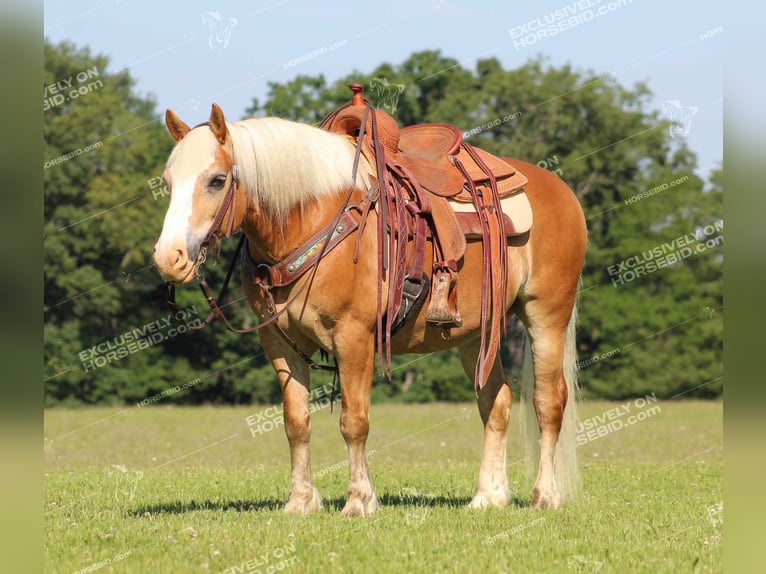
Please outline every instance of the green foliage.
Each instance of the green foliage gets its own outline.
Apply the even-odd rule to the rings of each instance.
[[[659,396],[714,397],[722,393],[722,245],[713,245],[662,269],[613,285],[613,272],[623,260],[675,247],[685,238],[696,246],[722,232],[722,171],[713,172],[708,183],[693,174],[697,159],[684,143],[670,136],[668,125],[649,106],[651,93],[646,85],[623,86],[613,77],[549,65],[539,57],[514,70],[505,70],[495,58],[479,60],[472,71],[437,51],[422,51],[397,64],[383,63],[370,73],[356,71],[330,85],[324,76],[298,76],[285,84],[271,83],[264,103],[254,99],[247,116],[273,115],[315,124],[336,107],[349,101],[348,82],[384,82],[402,87],[393,114],[402,126],[423,122],[448,122],[460,127],[468,141],[489,151],[547,166],[571,186],[583,206],[588,222],[590,243],[583,273],[578,341],[582,383],[586,396],[620,398],[654,392]],[[176,338],[96,370],[84,372],[77,353],[165,315],[163,295],[148,256],[168,198],[154,198],[148,181],[160,175],[172,143],[158,119],[152,100],[135,96],[131,76],[124,72],[101,78],[104,87],[45,112],[46,161],[101,140],[104,145],[45,170],[45,338],[47,403],[137,401],[198,377],[201,381],[173,397],[175,402],[271,402],[279,399],[276,381],[254,336],[235,336],[216,326]],[[474,395],[454,352],[418,358],[396,358],[392,383],[376,378],[374,399],[412,402],[470,400]],[[107,58],[65,44],[46,47],[46,85],[87,69],[105,70]],[[515,322],[501,351],[511,379],[517,379],[520,359],[519,328]],[[179,292],[180,305],[195,305],[204,316],[204,299],[187,289]],[[229,306],[236,322],[254,321],[240,300]],[[221,284],[224,265],[210,266],[211,284]],[[235,242],[224,242],[220,259],[226,262]],[[375,105],[377,95],[368,89],[365,94]]]

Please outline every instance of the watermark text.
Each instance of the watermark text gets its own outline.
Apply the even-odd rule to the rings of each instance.
[[[608,410],[600,414],[578,422],[576,428],[576,440],[577,446],[582,446],[642,421],[661,413],[661,408],[655,393],[652,393]]]
[[[674,238],[639,254],[633,255],[608,267],[607,271],[613,286],[623,285],[677,263],[694,255],[719,246],[723,244],[723,221],[719,220],[714,223],[706,225],[693,232]]]
[[[283,405],[273,405],[244,418],[252,437],[269,432],[280,426],[284,426],[283,411]],[[340,392],[333,397],[333,390],[331,385],[326,384],[319,387],[312,389],[309,396],[309,409],[310,413],[329,407],[334,400],[340,400]]]
[[[522,25],[513,27],[509,31],[515,50],[529,47],[544,39],[556,37],[560,34],[592,21],[601,16],[607,15],[621,8],[631,4],[633,0],[614,0],[606,3],[601,0],[577,0],[529,21]]]
[[[272,574],[283,571],[295,565],[300,562],[300,558],[295,555],[296,551],[295,542],[280,546],[268,552],[250,558],[236,565],[231,566],[219,572],[222,574],[240,574],[244,573],[261,574]]]
[[[73,158],[89,152],[102,146],[104,142],[100,140],[92,144],[79,148],[50,160],[46,161],[44,164],[44,169],[47,169],[65,162]]]
[[[288,69],[315,58],[326,54],[332,51],[347,45],[349,40],[345,39],[320,48],[313,51],[290,60],[283,65],[283,69]]]
[[[468,130],[464,131],[462,135],[464,140],[467,140],[481,133],[492,129],[503,123],[520,118],[522,115],[522,111],[518,111],[506,115],[501,118],[497,118],[489,122],[487,122],[481,125]]]
[[[668,183],[667,182],[654,187],[632,196],[624,200],[624,204],[627,206],[634,204],[642,200],[653,196],[666,190],[684,183],[690,179],[686,174],[685,176],[680,177],[675,180]]]
[[[201,325],[196,306],[193,305],[127,331],[110,340],[103,341],[88,349],[84,349],[78,353],[82,366],[85,372],[100,368],[164,341],[175,337]]]
[[[52,83],[44,85],[43,90],[43,110],[47,111],[68,102],[88,94],[103,87],[103,82],[100,78],[100,73],[97,67],[93,67],[79,72],[66,78],[60,79]]]

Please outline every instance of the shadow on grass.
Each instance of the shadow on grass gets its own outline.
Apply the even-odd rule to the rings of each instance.
[[[457,496],[410,495],[408,494],[385,494],[379,497],[379,499],[382,505],[389,506],[441,507],[454,508],[461,508],[466,506],[471,502],[471,497]],[[522,502],[514,497],[509,502],[509,506],[521,506]]]
[[[146,505],[133,509],[128,512],[131,516],[143,516],[148,512],[153,515],[162,514],[181,514],[202,511],[246,512],[269,511],[282,511],[287,499],[279,499],[269,498],[260,500],[223,500],[213,501],[207,500],[197,501],[193,500],[188,502],[176,501],[165,503]],[[378,498],[382,506],[397,507],[433,507],[462,508],[467,506],[471,499],[466,497],[390,494],[382,494]],[[328,511],[340,511],[346,503],[345,497],[334,497],[323,500],[323,508]],[[508,506],[518,508],[529,508],[529,502],[512,494]]]
[[[164,503],[144,505],[128,511],[131,516],[143,516],[148,512],[153,515],[160,514],[182,514],[192,512],[204,511],[249,512],[264,510],[271,511],[284,508],[285,500],[270,498],[261,500],[228,500],[176,501]]]

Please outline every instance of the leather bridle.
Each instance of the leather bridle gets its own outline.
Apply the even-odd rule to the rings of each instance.
[[[195,261],[193,270],[196,276],[199,276],[198,269],[205,262],[208,249],[213,242],[217,243],[221,240],[218,234],[221,229],[225,215],[228,211],[229,215],[223,237],[228,239],[234,231],[234,219],[236,211],[236,196],[239,185],[239,168],[235,163],[232,167],[230,183],[217,213],[205,237],[201,243],[197,257]]]

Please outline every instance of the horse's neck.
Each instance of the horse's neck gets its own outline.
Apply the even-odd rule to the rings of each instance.
[[[281,225],[267,212],[253,206],[248,211],[248,215],[243,224],[243,229],[247,237],[251,256],[256,262],[272,264],[281,261],[321,229],[330,224],[344,207],[343,200],[348,196],[348,190],[344,190],[336,195],[310,200],[301,207],[296,207],[290,212]]]

